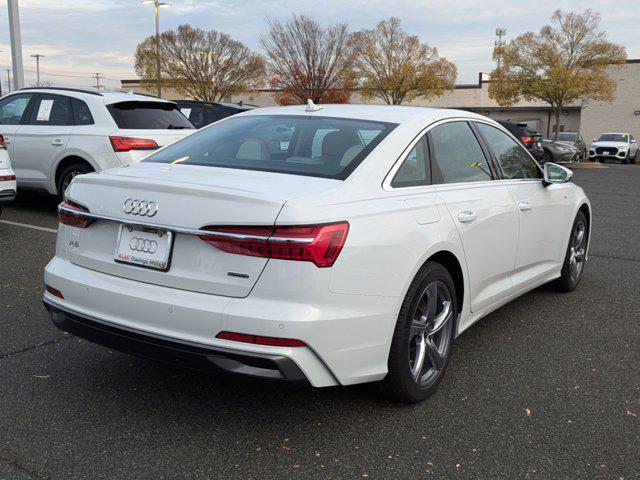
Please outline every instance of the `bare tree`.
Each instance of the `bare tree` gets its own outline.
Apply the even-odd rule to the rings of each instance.
[[[350,90],[353,85],[351,69],[351,54],[348,44],[348,31],[346,23],[340,23],[324,28],[316,21],[303,15],[294,15],[284,23],[269,20],[269,32],[261,37],[261,42],[268,58],[268,72],[270,86],[276,90],[276,100],[281,104],[304,103],[308,98],[317,103],[344,103],[350,99]]]
[[[378,97],[388,104],[398,104],[418,98],[430,98],[440,96],[454,88],[457,72],[456,66],[445,58],[439,57],[437,49],[426,44],[422,44],[417,36],[411,36],[402,30],[399,18],[392,17],[388,20],[380,22],[374,30],[362,30],[351,35],[350,43],[354,51],[354,65],[362,96],[370,98]]]
[[[198,100],[219,101],[225,97],[261,88],[265,70],[265,63],[262,57],[228,35],[214,30],[206,31],[186,25],[181,25],[175,30],[163,32],[160,36],[160,60],[161,80],[162,86],[174,88],[178,93]],[[151,88],[157,84],[156,69],[156,38],[152,35],[138,45],[135,55],[135,68],[142,81],[143,86]]]
[[[539,33],[527,32],[513,39],[509,44],[494,51],[494,60],[500,59],[499,66],[492,71],[488,94],[501,105],[510,105],[520,99],[545,101],[553,108],[555,119],[554,132],[558,132],[561,108],[580,98],[611,101],[615,96],[616,85],[606,72],[608,66],[626,62],[626,52],[624,47],[608,42],[607,33],[599,29],[600,15],[589,9],[582,13],[564,13],[558,10],[551,16],[552,24],[543,26]]]

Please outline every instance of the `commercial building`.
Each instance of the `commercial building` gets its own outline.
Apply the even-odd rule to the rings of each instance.
[[[612,102],[581,100],[564,108],[561,114],[560,131],[580,132],[585,141],[589,142],[604,132],[620,131],[630,133],[640,140],[640,59],[633,59],[622,65],[609,67],[609,74],[617,83],[616,96]],[[555,119],[551,108],[543,102],[521,102],[509,107],[501,107],[488,96],[488,81],[485,75],[480,73],[477,83],[457,85],[453,91],[439,98],[427,100],[417,99],[407,104],[444,108],[454,108],[472,111],[497,119],[508,120],[526,123],[546,137],[551,135]],[[273,91],[265,89],[233,97],[226,100],[234,102],[242,101],[260,106],[271,106],[276,104]],[[139,80],[121,80],[122,89],[126,91],[132,90],[137,93],[155,93],[142,89]],[[351,98],[351,103],[384,103],[377,100],[364,100],[355,91]],[[163,93],[163,98],[174,99],[184,98],[167,88]]]

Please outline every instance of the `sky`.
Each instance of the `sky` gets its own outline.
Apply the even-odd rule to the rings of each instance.
[[[496,27],[507,28],[507,40],[526,31],[536,31],[547,22],[560,2],[556,0],[458,0],[454,1],[420,0],[168,0],[172,7],[160,10],[161,29],[170,29],[185,23],[204,29],[215,29],[225,32],[254,50],[261,52],[260,35],[265,32],[267,19],[284,20],[293,13],[305,14],[325,25],[346,21],[352,31],[373,27],[381,20],[394,16],[399,17],[405,30],[438,49],[440,54],[458,65],[458,83],[476,83],[479,72],[488,72],[494,67],[491,59]],[[91,77],[96,71],[105,77],[100,82],[110,88],[119,88],[121,79],[137,78],[132,63],[136,45],[154,32],[153,8],[136,0],[19,0],[25,74],[25,84],[35,85],[35,59],[29,55],[41,54],[41,79],[50,81],[52,85],[88,87],[96,83]],[[626,46],[628,58],[640,58],[640,9],[637,0],[565,0],[561,3],[563,11],[582,11],[589,7],[602,15],[601,27],[608,32],[610,41]],[[11,63],[7,0],[0,0],[0,79],[4,92],[7,86],[7,70]]]

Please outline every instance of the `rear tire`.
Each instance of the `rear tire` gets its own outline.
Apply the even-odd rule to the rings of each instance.
[[[635,164],[638,157],[638,148],[634,154],[633,158],[631,159],[631,163],[634,164]]]
[[[423,266],[414,279],[401,306],[392,341],[388,361],[388,374],[383,380],[369,385],[370,389],[381,396],[400,402],[410,404],[422,402],[435,391],[443,376],[451,356],[455,326],[458,311],[454,283],[447,269],[439,263],[429,261]]]
[[[553,158],[551,154],[548,150],[544,150],[542,161],[543,164],[550,162],[552,162]]]
[[[586,260],[586,254],[589,238],[589,232],[588,225],[585,214],[580,210],[576,216],[572,228],[560,278],[550,283],[551,288],[560,292],[572,292],[578,285],[582,277],[584,270],[584,264]]]
[[[94,170],[89,166],[87,164],[78,162],[71,164],[64,168],[59,177],[57,186],[58,192],[58,197],[60,201],[63,201],[65,192],[71,182],[75,176],[79,175],[93,172]]]

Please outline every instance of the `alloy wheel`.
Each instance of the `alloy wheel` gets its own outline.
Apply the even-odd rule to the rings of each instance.
[[[453,319],[454,315],[452,299],[450,290],[444,282],[438,280],[430,283],[423,291],[413,313],[409,339],[409,364],[414,382],[421,387],[426,387],[435,381],[446,365],[447,356],[453,337]]]
[[[570,277],[572,281],[577,282],[581,277],[584,265],[586,254],[586,225],[584,221],[580,220],[576,224],[572,233],[569,256],[569,261]]]

